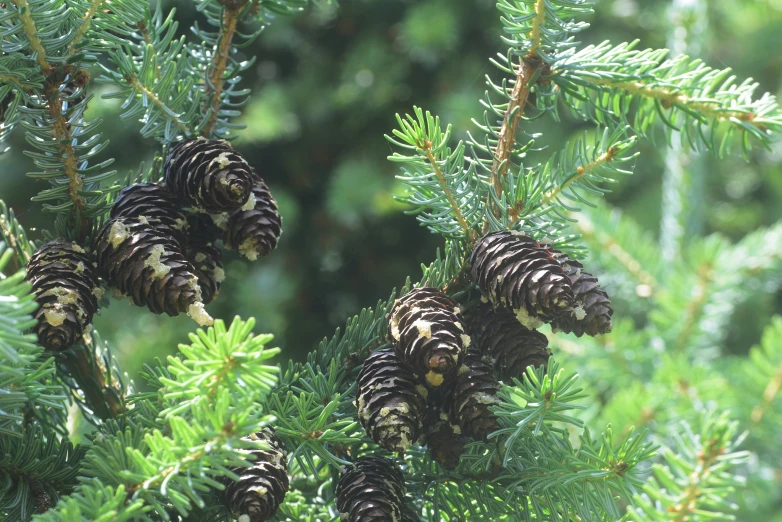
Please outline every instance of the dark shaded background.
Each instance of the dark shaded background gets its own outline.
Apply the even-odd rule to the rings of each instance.
[[[207,308],[213,316],[229,320],[235,315],[257,317],[256,331],[273,332],[286,357],[301,358],[348,317],[386,296],[408,276],[419,277],[421,264],[430,262],[442,241],[421,228],[391,196],[400,189],[394,179],[395,167],[384,159],[392,152],[383,135],[395,128],[395,112],[409,112],[414,104],[434,112],[456,129],[457,138],[474,128],[470,118],[480,117],[485,74],[499,75],[487,59],[504,48],[500,39],[500,23],[494,0],[342,1],[338,10],[328,6],[313,7],[297,19],[276,21],[246,53],[258,57],[243,83],[254,91],[241,119],[248,126],[234,144],[269,184],[284,216],[284,233],[278,250],[252,265],[230,252],[226,258],[227,280],[218,299]],[[703,58],[713,66],[734,68],[739,78],[754,77],[763,91],[779,92],[782,81],[782,3],[778,0],[722,0],[710,2]],[[738,158],[708,160],[704,233],[720,232],[734,239],[782,218],[782,149],[755,152],[748,163]],[[195,326],[188,317],[167,318],[115,301],[94,323],[120,355],[124,367],[134,379],[143,361],[172,352]],[[667,14],[668,1],[644,0],[599,1],[592,28],[580,38],[586,43],[640,39],[645,47],[664,47],[670,24]],[[608,199],[656,234],[658,227],[663,166],[662,146],[643,141],[635,176],[624,178]],[[96,85],[87,116],[104,118],[103,131],[112,142],[118,173],[138,172],[140,159],[150,162],[158,145],[137,135],[138,123],[120,120],[117,101],[99,99],[111,87]],[[16,210],[27,229],[45,227],[50,219],[28,200],[40,187],[22,175],[33,167],[21,153],[24,138],[18,130],[11,141],[12,152],[1,157],[0,195]],[[752,302],[742,309],[730,330],[731,351],[743,352],[756,342],[768,310],[782,311],[778,296]],[[591,127],[577,121],[535,123],[552,149],[541,154],[541,162],[570,137]],[[199,16],[190,2],[174,1],[182,34]]]

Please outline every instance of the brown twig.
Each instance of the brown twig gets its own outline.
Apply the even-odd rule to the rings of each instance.
[[[44,76],[48,77],[51,71],[51,67],[46,58],[46,52],[38,36],[36,26],[31,14],[30,7],[27,0],[12,0],[16,7],[23,25],[23,29],[28,40],[31,48],[36,54],[36,60],[40,67]]]
[[[724,448],[718,444],[717,438],[709,441],[708,446],[702,449],[698,456],[695,470],[691,473],[688,486],[684,490],[681,501],[667,510],[671,515],[670,522],[683,522],[690,519],[690,516],[696,508],[696,504],[698,500],[703,494],[701,486],[701,482],[711,471],[711,467],[717,460],[720,455],[724,452]]]
[[[563,184],[556,187],[542,197],[541,205],[544,205],[555,199],[569,186],[583,177],[596,168],[604,164],[610,163],[616,156],[620,150],[618,147],[612,146],[593,161],[584,166],[579,166],[576,171],[567,178]]]
[[[520,124],[530,92],[530,81],[542,64],[538,56],[538,51],[541,45],[542,27],[545,20],[545,0],[537,0],[534,7],[536,15],[532,20],[529,38],[531,42],[529,53],[520,61],[514,86],[511,92],[509,101],[498,136],[498,142],[493,154],[494,158],[491,173],[491,182],[498,198],[502,195],[502,187],[501,178],[507,175],[511,158],[516,142]],[[500,209],[495,208],[495,215],[499,215]],[[491,196],[487,202],[491,205]]]
[[[207,86],[207,92],[211,92],[210,105],[211,112],[208,120],[201,131],[205,134],[209,134],[213,132],[217,122],[223,89],[224,76],[231,47],[231,43],[236,31],[238,22],[238,15],[244,6],[244,2],[237,5],[227,5],[223,6],[222,25],[220,31],[218,48],[213,56],[209,74],[209,80]]]

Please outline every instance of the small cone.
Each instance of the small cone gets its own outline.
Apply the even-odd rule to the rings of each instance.
[[[475,308],[473,312],[470,327],[470,333],[476,345],[484,356],[492,359],[495,372],[503,382],[510,383],[513,378],[521,379],[528,366],[546,366],[551,353],[548,347],[548,341],[545,335],[535,330],[530,330],[520,323],[512,312],[502,307],[495,309],[488,303],[484,303]]]
[[[26,278],[32,285],[36,302],[40,305],[34,315],[38,322],[35,330],[40,344],[48,350],[65,350],[81,338],[90,324],[98,308],[98,297],[101,291],[92,257],[77,244],[63,239],[58,239],[42,245],[30,259],[27,266]]]
[[[552,322],[552,327],[566,333],[573,333],[578,337],[584,335],[595,336],[608,333],[612,330],[612,319],[613,310],[607,293],[600,288],[597,278],[583,270],[583,266],[580,262],[570,259],[562,252],[555,251],[555,257],[565,271],[568,277],[575,296],[575,306],[574,310],[559,317]]]
[[[389,522],[401,520],[405,496],[405,485],[402,473],[398,466],[390,460],[374,455],[366,455],[345,467],[336,487],[336,504],[340,514],[340,519],[345,522]]]
[[[139,306],[146,306],[154,313],[166,313],[171,316],[186,312],[201,325],[211,325],[212,319],[203,308],[201,293],[193,266],[186,260],[179,247],[172,239],[163,236],[143,220],[119,217],[105,223],[94,240],[94,244],[99,274],[109,285],[130,298],[133,303]]]
[[[470,343],[457,302],[432,287],[415,289],[396,301],[388,317],[388,337],[396,343],[395,347],[400,360],[412,368],[415,373],[425,378],[429,385],[436,387],[443,383],[445,379],[455,371]]]
[[[458,465],[465,446],[465,439],[461,433],[461,428],[452,416],[440,406],[430,403],[424,424],[426,431],[423,441],[426,445],[432,458],[445,469],[452,470]]]
[[[379,445],[389,451],[403,453],[419,437],[425,405],[425,400],[421,393],[427,391],[417,384],[410,370],[402,365],[392,347],[377,349],[365,360],[357,381],[356,403],[360,420],[368,435]]]
[[[217,213],[238,209],[246,203],[251,194],[253,183],[252,170],[247,163],[227,142],[202,138],[194,138],[176,144],[172,147],[164,165],[166,184],[169,190],[178,198],[181,205],[194,207],[209,213]]]
[[[180,246],[185,244],[185,230],[187,222],[184,216],[180,211],[178,203],[175,197],[166,187],[152,183],[141,183],[128,186],[119,193],[112,207],[110,218],[125,217],[138,219],[143,218],[162,235],[174,239]]]
[[[574,297],[570,282],[562,267],[554,258],[551,251],[543,247],[532,238],[507,231],[489,233],[479,241],[474,248],[471,257],[471,276],[483,294],[496,306],[505,306],[513,309],[520,321],[528,328],[535,328],[573,310]]]
[[[468,352],[463,364],[453,382],[452,401],[454,415],[460,426],[464,435],[478,440],[487,441],[488,435],[500,428],[495,414],[488,408],[499,403],[497,395],[499,384],[492,372],[491,368],[482,358],[477,349],[473,349]]]
[[[256,176],[250,198],[247,205],[228,214],[228,218],[225,225],[224,240],[227,248],[234,249],[250,260],[255,260],[259,257],[265,256],[275,248],[282,231],[282,219],[278,211],[276,202],[264,182]]]
[[[289,487],[289,479],[287,473],[287,456],[282,443],[270,428],[264,428],[262,431],[250,436],[250,440],[260,440],[268,443],[270,447],[266,450],[253,450],[247,452],[255,458],[250,467],[239,467],[230,469],[240,477],[236,482],[225,479],[226,488],[221,495],[221,501],[231,512],[236,519],[245,516],[249,518],[249,522],[261,522],[271,519],[278,510],[284,499]]]

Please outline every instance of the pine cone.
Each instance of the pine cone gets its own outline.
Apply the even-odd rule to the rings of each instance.
[[[562,266],[569,279],[575,298],[575,306],[574,310],[559,317],[552,322],[552,327],[567,333],[573,333],[579,338],[585,333],[590,336],[595,336],[608,333],[612,330],[612,323],[611,319],[613,312],[608,294],[601,289],[595,276],[583,271],[583,266],[580,262],[570,259],[564,253],[554,250],[554,256]]]
[[[458,305],[454,300],[433,288],[416,288],[396,301],[388,317],[388,337],[394,341],[397,354],[401,360],[419,374],[424,376],[430,385],[439,386],[447,376],[459,366],[463,355],[470,343],[470,339],[466,332]]]
[[[222,480],[227,485],[221,496],[221,501],[231,512],[236,519],[246,514],[251,522],[259,522],[269,520],[274,516],[284,499],[289,487],[289,479],[287,473],[287,456],[282,443],[270,428],[264,428],[263,430],[250,436],[250,440],[260,440],[268,443],[271,447],[266,450],[251,450],[247,452],[255,458],[250,467],[239,467],[230,469],[240,477],[238,481]]]
[[[501,305],[511,307],[525,327],[536,328],[541,325],[541,321],[549,322],[555,318],[573,310],[574,297],[569,280],[561,266],[556,261],[550,251],[539,245],[533,238],[506,231],[487,234],[476,244],[471,257],[471,275],[483,294],[496,306]]]
[[[341,515],[340,519],[347,522],[392,522],[400,520],[405,496],[405,485],[402,473],[398,466],[390,460],[374,455],[366,455],[345,467],[336,487],[336,505]]]
[[[163,236],[143,220],[120,217],[106,222],[94,240],[99,275],[110,285],[131,298],[132,302],[139,306],[146,306],[154,313],[166,313],[171,316],[186,312],[201,325],[211,324],[212,320],[203,308],[201,293],[193,267],[185,258],[177,244],[171,238]]]
[[[98,308],[98,297],[101,291],[91,256],[77,244],[61,239],[56,239],[40,247],[28,262],[26,278],[32,285],[36,301],[40,306],[34,315],[38,322],[36,327],[39,343],[48,350],[65,350],[76,342],[85,332]]]
[[[253,183],[252,170],[245,160],[226,142],[201,138],[195,138],[178,143],[172,147],[164,165],[166,183],[169,190],[179,198],[181,205],[192,206],[210,213],[217,213],[234,210],[243,206],[250,196]]]
[[[424,387],[417,384],[411,371],[402,365],[392,347],[388,347],[373,351],[365,361],[357,380],[356,402],[360,420],[368,435],[379,445],[389,451],[402,453],[417,440],[420,434],[421,423],[425,408]]]
[[[110,217],[145,218],[150,225],[164,236],[174,239],[180,245],[185,245],[185,235],[184,230],[187,224],[184,216],[180,211],[178,203],[175,197],[166,187],[152,183],[129,185],[119,193],[111,209]]]
[[[493,374],[490,366],[483,359],[478,349],[472,349],[467,353],[463,364],[453,382],[452,399],[452,404],[454,415],[462,429],[463,434],[478,440],[486,441],[489,434],[499,428],[499,424],[495,415],[488,406],[499,404],[497,394],[500,385]]]
[[[461,434],[462,430],[451,414],[444,410],[442,406],[430,402],[424,423],[426,433],[424,437],[424,441],[432,458],[445,469],[454,469],[458,464],[464,449],[465,439]]]
[[[193,264],[195,276],[197,276],[202,298],[204,304],[210,303],[218,293],[222,282],[225,277],[222,261],[222,251],[214,245],[219,235],[219,231],[209,216],[204,214],[195,214],[188,217],[187,241],[184,253],[187,260]]]
[[[546,336],[535,330],[528,329],[519,322],[511,311],[502,307],[494,309],[490,303],[484,303],[475,308],[472,314],[470,328],[470,333],[476,345],[484,355],[489,357],[493,362],[495,372],[502,381],[509,382],[514,378],[521,379],[528,366],[546,366],[551,353],[547,347],[548,343]]]
[[[282,220],[277,208],[277,204],[266,185],[261,178],[256,176],[250,198],[244,207],[229,213],[225,227],[224,241],[227,247],[236,250],[250,260],[255,260],[260,256],[265,256],[275,248],[281,233]]]

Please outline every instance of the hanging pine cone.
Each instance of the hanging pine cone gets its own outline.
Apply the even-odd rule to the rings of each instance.
[[[445,377],[457,368],[470,343],[457,302],[434,288],[417,288],[396,301],[388,317],[388,336],[396,343],[396,352],[400,359],[420,375],[424,376],[430,385],[439,386],[444,381]]]
[[[423,440],[426,445],[432,458],[445,469],[454,469],[458,464],[464,448],[465,440],[461,433],[461,428],[451,415],[439,405],[430,402],[424,423],[426,433]]]
[[[570,283],[564,271],[550,251],[542,247],[533,238],[506,231],[487,234],[475,246],[471,256],[471,275],[483,294],[496,306],[502,305],[512,308],[521,322],[529,328],[536,328],[541,325],[541,321],[548,322],[572,310],[574,298]]]
[[[345,467],[336,487],[336,504],[340,514],[340,519],[347,522],[391,522],[400,520],[405,498],[405,485],[402,473],[398,466],[390,460],[374,455],[366,455]]]
[[[223,268],[221,250],[214,245],[219,235],[219,230],[208,215],[202,214],[195,214],[188,217],[187,240],[185,250],[185,257],[193,264],[195,275],[197,276],[202,298],[204,304],[210,303],[218,293],[225,276]]]
[[[402,365],[392,347],[377,349],[366,358],[357,380],[356,404],[359,418],[367,433],[377,444],[389,451],[402,453],[417,440],[420,434],[421,423],[425,408],[425,400],[423,394],[427,391],[417,384],[410,370]]]
[[[48,350],[64,350],[74,344],[85,332],[98,308],[98,297],[101,291],[91,256],[77,244],[62,239],[58,239],[42,245],[30,259],[27,266],[26,278],[32,285],[36,302],[40,305],[34,316],[38,322],[36,327],[39,343]]]
[[[172,147],[164,165],[164,169],[167,186],[172,193],[176,195],[183,206],[191,206],[212,213],[234,210],[245,205],[252,191],[253,179],[251,168],[247,163],[227,142],[200,138],[195,138],[178,143]]]
[[[470,326],[470,333],[476,345],[484,355],[489,357],[493,362],[495,372],[502,381],[509,382],[514,378],[521,379],[528,366],[546,366],[551,353],[547,347],[548,343],[546,336],[535,330],[531,330],[522,325],[511,311],[502,307],[494,309],[490,303],[484,303],[475,308],[472,314]]]
[[[128,186],[119,193],[111,209],[110,217],[145,218],[150,225],[164,236],[171,238],[181,245],[185,244],[185,235],[184,230],[187,225],[186,219],[180,211],[177,200],[166,187],[152,183],[141,183]]]
[[[579,338],[585,333],[590,336],[595,336],[608,333],[612,330],[612,323],[611,319],[613,312],[607,293],[601,289],[595,276],[583,271],[583,266],[580,262],[568,258],[566,254],[554,250],[554,256],[564,269],[570,282],[575,298],[575,307],[573,311],[562,315],[552,322],[552,327],[567,333],[573,333]]]
[[[237,481],[224,480],[226,487],[221,496],[222,503],[228,508],[235,518],[239,518],[245,515],[249,517],[249,522],[259,522],[269,520],[274,516],[284,499],[289,487],[289,479],[287,473],[287,456],[282,443],[270,428],[265,428],[261,431],[247,438],[256,441],[263,441],[269,444],[269,449],[247,451],[255,458],[250,467],[239,467],[230,469],[240,477]]]
[[[277,208],[277,204],[266,185],[261,178],[256,176],[250,198],[245,206],[228,214],[225,224],[224,241],[227,247],[236,250],[250,260],[255,260],[260,256],[265,256],[275,248],[281,233],[282,220]]]
[[[452,399],[452,404],[454,415],[462,429],[463,434],[478,440],[486,441],[489,434],[499,428],[496,416],[488,407],[500,403],[497,394],[500,385],[493,374],[490,366],[485,362],[477,349],[470,349],[465,358],[463,364],[453,382]]]
[[[128,295],[134,304],[147,307],[154,313],[166,313],[171,316],[186,312],[200,325],[210,325],[213,319],[204,310],[201,295],[193,265],[188,262],[173,239],[162,235],[150,226],[145,220],[124,217],[120,217],[106,222],[99,232],[94,242],[99,274],[108,284],[124,295]]]

